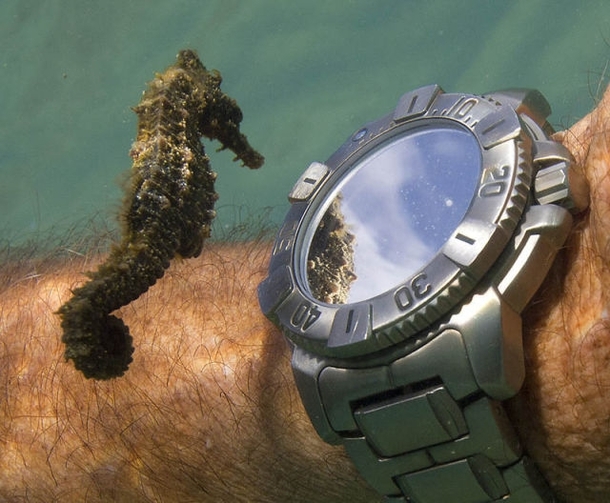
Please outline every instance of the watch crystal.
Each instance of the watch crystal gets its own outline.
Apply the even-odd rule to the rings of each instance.
[[[447,124],[440,127],[423,126],[408,130],[375,148],[352,166],[327,197],[314,220],[317,228],[308,246],[306,269],[307,282],[312,295],[321,301],[333,304],[353,303],[375,297],[413,276],[431,260],[451,235],[463,218],[473,199],[481,174],[481,154],[479,145],[474,135],[462,127]]]

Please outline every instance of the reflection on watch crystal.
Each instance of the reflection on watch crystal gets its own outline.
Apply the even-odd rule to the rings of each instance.
[[[335,304],[346,303],[351,284],[355,279],[353,257],[353,248],[355,237],[347,228],[344,217],[340,209],[341,196],[339,193],[333,201],[319,224],[311,244],[307,261],[307,273],[309,285],[312,293],[316,298],[324,302]]]
[[[404,131],[366,153],[345,171],[312,220],[319,223],[309,247],[307,259],[307,279],[312,296],[321,301],[336,304],[348,304],[373,298],[412,279],[432,260],[463,219],[475,194],[481,174],[481,151],[477,140],[471,131],[447,122],[436,126],[425,125]]]

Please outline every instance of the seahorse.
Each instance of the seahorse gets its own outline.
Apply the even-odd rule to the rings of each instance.
[[[264,163],[264,157],[253,149],[239,129],[242,113],[236,102],[220,90],[221,78],[220,72],[207,70],[193,50],[184,50],[177,54],[177,62],[150,82],[139,104],[133,108],[138,117],[137,136],[129,154],[133,161],[120,219],[122,224],[121,241],[113,245],[106,260],[96,271],[88,273],[89,281],[72,292],[72,296],[57,312],[61,318],[65,356],[88,378],[109,379],[123,375],[133,359],[133,339],[126,324],[111,313],[136,299],[162,277],[174,257],[195,257],[200,254],[204,242],[210,235],[211,223],[215,215],[214,204],[218,196],[214,189],[215,176],[201,141],[202,136],[220,141],[221,149],[230,149],[245,166],[256,170]]]

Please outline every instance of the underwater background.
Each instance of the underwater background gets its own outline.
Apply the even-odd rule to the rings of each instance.
[[[279,225],[288,206],[286,194],[310,161],[324,161],[359,125],[390,112],[403,92],[435,82],[447,91],[479,93],[510,87],[530,87],[540,89],[553,106],[552,124],[558,129],[567,128],[591,109],[608,81],[610,46],[610,1],[524,0],[509,1],[475,0],[336,0],[103,0],[2,0],[0,6],[0,248],[12,247],[27,241],[43,241],[76,228],[108,224],[112,230],[122,199],[121,185],[131,165],[128,153],[136,131],[136,116],[129,108],[137,104],[148,81],[172,63],[181,48],[195,49],[208,69],[217,68],[223,75],[223,91],[237,100],[245,116],[240,129],[267,159],[261,171],[251,171],[233,162],[231,152],[215,153],[218,144],[203,140],[214,170],[218,172],[217,191],[220,195],[213,235],[223,238],[234,225],[255,222]]]

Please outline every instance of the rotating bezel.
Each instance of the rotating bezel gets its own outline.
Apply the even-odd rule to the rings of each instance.
[[[324,164],[313,163],[298,180],[290,194],[291,208],[277,236],[272,253],[269,277],[259,286],[259,298],[263,312],[279,324],[289,339],[317,354],[342,358],[350,358],[382,350],[398,343],[411,340],[457,305],[491,268],[510,240],[528,202],[532,178],[531,141],[514,108],[480,96],[461,94],[446,94],[437,86],[428,86],[403,95],[393,113],[358,129]],[[328,304],[317,299],[311,294],[303,268],[304,258],[316,217],[346,173],[377,146],[417,127],[445,126],[449,123],[467,131],[475,137],[481,149],[481,171],[474,195],[464,218],[433,258],[416,273],[375,297],[350,304]]]

